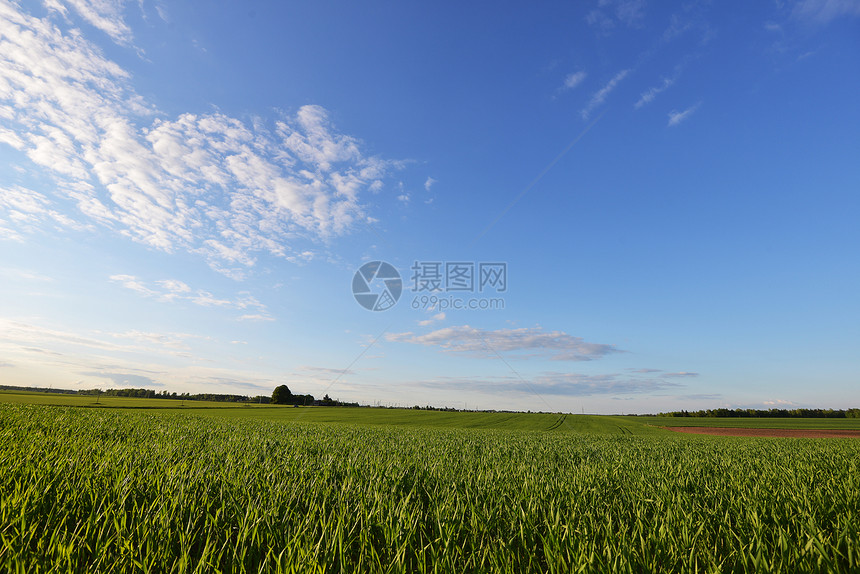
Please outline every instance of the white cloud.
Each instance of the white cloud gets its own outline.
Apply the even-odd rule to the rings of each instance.
[[[164,333],[146,332],[135,330],[131,330],[121,333],[110,333],[114,338],[134,340],[143,343],[159,345],[166,348],[178,350],[189,350],[188,339],[197,338],[202,337],[183,333]]]
[[[159,292],[152,290],[148,288],[134,276],[130,275],[117,274],[109,277],[110,280],[119,283],[124,287],[147,297],[159,295]]]
[[[465,325],[444,328],[421,335],[408,332],[387,334],[385,339],[389,341],[441,347],[446,352],[461,353],[482,357],[494,357],[498,354],[510,352],[517,353],[518,358],[542,357],[554,360],[586,361],[600,358],[608,354],[620,352],[614,345],[591,343],[561,331],[545,331],[542,327],[491,330],[484,330]]]
[[[25,143],[14,131],[3,128],[0,128],[0,143],[4,143],[17,150],[21,150],[25,147]]]
[[[1,276],[7,279],[37,282],[55,282],[54,278],[29,270],[10,268],[0,268],[0,276]]]
[[[585,71],[579,71],[574,73],[569,74],[565,77],[564,84],[564,89],[570,90],[575,88],[581,84],[585,79],[587,75]]]
[[[675,110],[669,112],[668,117],[668,126],[673,127],[678,125],[689,118],[698,108],[701,104],[696,104],[680,112]]]
[[[237,320],[244,321],[274,321],[275,319],[269,315],[259,314],[246,314],[240,316]]]
[[[122,333],[105,333],[97,331],[91,334],[83,334],[12,319],[0,318],[0,348],[5,343],[12,352],[52,356],[62,363],[67,363],[82,353],[91,352],[127,355],[168,355],[172,357],[190,358],[188,340],[205,338],[198,336],[180,333],[149,333],[133,330]],[[126,344],[120,340],[131,340],[138,344]]]
[[[837,18],[844,16],[860,16],[860,3],[855,0],[802,0],[795,5],[793,14],[796,18],[821,24],[827,23]]]
[[[132,40],[132,31],[124,21],[123,14],[126,2],[120,0],[50,0],[45,2],[45,6],[66,16],[67,12],[65,4],[70,6],[85,20],[93,26],[107,34],[116,42],[123,45],[129,45]]]
[[[111,275],[110,280],[145,297],[152,298],[162,302],[173,302],[186,301],[202,307],[212,307],[246,311],[252,310],[257,312],[240,315],[239,320],[273,321],[274,319],[268,312],[267,307],[249,293],[245,292],[239,293],[235,298],[220,298],[205,290],[195,290],[182,281],[170,279],[156,281],[154,286],[148,286],[134,275]]]
[[[156,284],[164,288],[168,292],[163,296],[166,298],[173,298],[182,294],[189,293],[191,292],[191,288],[183,282],[178,280],[169,279],[167,280],[156,281]]]
[[[637,27],[641,26],[644,16],[645,0],[598,0],[598,7],[590,11],[586,17],[586,20],[588,24],[604,32],[608,32],[614,28],[620,23],[630,27]]]
[[[22,243],[24,242],[24,237],[19,233],[15,230],[5,226],[3,221],[0,219],[0,239]]]
[[[539,396],[581,396],[647,394],[681,386],[675,383],[654,379],[633,378],[616,374],[589,375],[574,373],[546,372],[527,380],[511,376],[488,378],[469,377],[461,378],[442,378],[414,383],[414,386],[463,391],[471,391],[496,395],[508,393],[535,394]]]
[[[37,345],[46,344],[56,344],[69,345],[105,351],[117,351],[130,350],[126,347],[87,336],[9,319],[0,318],[0,332],[1,336],[0,340],[22,344]]]
[[[639,99],[633,106],[638,109],[651,102],[661,93],[666,90],[674,84],[677,78],[662,78],[662,83],[656,86],[650,88],[641,94]]]
[[[534,378],[533,385],[542,394],[573,396],[584,396],[602,394],[618,395],[648,393],[658,391],[679,385],[656,379],[640,379],[624,377],[615,374],[601,375],[585,375],[573,373],[546,373]]]
[[[420,321],[417,323],[421,326],[427,326],[432,324],[436,322],[444,320],[446,317],[446,312],[441,312],[434,315],[429,319]]]
[[[179,249],[201,254],[215,270],[237,278],[256,263],[256,253],[267,253],[288,259],[307,249],[297,244],[347,234],[356,222],[368,218],[361,194],[379,187],[384,174],[402,165],[363,154],[358,139],[337,132],[322,107],[306,105],[269,127],[258,121],[244,122],[217,112],[166,117],[134,92],[128,73],[106,57],[77,31],[63,31],[49,20],[30,16],[11,3],[0,0],[0,16],[5,26],[0,41],[0,108],[10,113],[1,140],[17,148],[57,179],[57,196],[71,198],[84,216],[114,229],[136,241],[169,252]],[[74,0],[70,5],[112,35],[124,36],[119,3]],[[0,226],[16,232],[9,221]]]
[[[603,104],[608,96],[627,75],[630,71],[628,68],[619,72],[602,88],[593,94],[593,95],[587,106],[581,111],[582,119],[587,120],[595,109]]]
[[[343,369],[324,367],[303,365],[299,367],[300,371],[308,372],[314,374],[311,376],[320,377],[325,379],[329,379],[333,377],[340,377],[344,375],[350,375],[355,374],[356,371],[352,369]]]
[[[54,203],[46,196],[36,191],[18,186],[11,187],[0,187],[0,225],[7,224],[29,232],[46,223],[51,223],[59,227],[66,227],[74,229],[81,229],[85,227],[54,208]]]
[[[799,405],[796,402],[782,399],[775,399],[771,400],[766,400],[762,403],[767,406],[772,408],[789,407],[796,407]]]
[[[424,184],[424,186],[425,190],[429,192],[434,184],[438,181],[431,177],[428,177]]]
[[[81,375],[92,377],[107,379],[111,381],[114,385],[132,387],[136,388],[161,387],[164,385],[155,381],[152,377],[133,373],[117,373],[97,372],[82,372]]]

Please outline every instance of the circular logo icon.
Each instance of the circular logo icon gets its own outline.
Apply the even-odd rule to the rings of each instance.
[[[373,261],[362,265],[354,275],[352,286],[352,291],[357,302],[366,309],[373,311],[384,311],[394,306],[400,298],[402,291],[402,282],[399,272],[389,263],[382,261]]]

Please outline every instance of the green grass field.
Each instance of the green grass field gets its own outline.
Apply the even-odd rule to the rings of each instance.
[[[16,404],[0,404],[0,572],[807,572],[860,572],[860,440],[745,439],[683,435],[650,426],[641,418],[516,413],[460,413],[375,409],[264,407],[203,408],[83,408],[23,404],[19,396]]]
[[[831,419],[821,418],[743,418],[727,417],[723,418],[697,417],[658,417],[640,416],[638,417],[624,417],[628,420],[654,426],[697,427],[750,428],[797,429],[860,429],[860,418],[835,418]]]
[[[570,432],[605,434],[658,434],[668,432],[661,429],[621,417],[614,417],[587,415],[569,415],[534,413],[499,413],[424,411],[399,409],[300,407],[265,407],[251,410],[233,409],[189,411],[204,416],[233,419],[278,421],[288,423],[313,423],[444,428],[519,430],[557,432],[561,433]]]
[[[168,399],[151,399],[116,397],[100,397],[97,402],[94,396],[11,391],[0,391],[0,403],[106,408],[162,410],[170,412],[178,410],[199,415],[238,419],[371,425],[416,426],[433,427],[577,432],[607,434],[657,434],[666,433],[660,427],[679,426],[746,428],[860,429],[860,419],[744,418],[715,418],[581,415],[567,414],[420,411],[405,409],[390,409],[339,407],[335,408],[293,407],[208,401],[187,401]]]
[[[0,390],[0,403],[25,404],[103,408],[150,409],[215,408],[256,408],[261,405],[210,401],[187,401],[168,399],[148,399],[140,398],[95,396],[54,393],[29,392]]]

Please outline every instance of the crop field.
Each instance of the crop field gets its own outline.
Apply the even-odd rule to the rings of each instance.
[[[433,426],[334,424],[309,419],[271,420],[169,410],[88,409],[0,403],[0,570],[11,572],[768,572],[847,572],[860,570],[860,440],[730,439],[659,433],[639,425],[644,434],[620,432],[612,417],[606,417],[605,433]],[[287,413],[325,409],[281,409]]]
[[[763,428],[786,429],[860,429],[860,418],[784,418],[752,417],[748,418],[734,417],[661,417],[639,416],[637,417],[620,417],[632,422],[663,427],[712,427],[735,428]]]
[[[193,401],[177,399],[153,399],[126,397],[79,395],[75,394],[12,391],[0,390],[0,403],[29,404],[99,408],[152,409],[172,409],[193,408],[197,409],[222,408],[259,408],[260,405],[239,403],[208,401]]]
[[[360,425],[482,429],[526,430],[562,433],[569,432],[604,434],[666,434],[664,430],[621,417],[586,415],[571,415],[548,413],[466,412],[424,411],[404,409],[352,408],[295,408],[274,406],[264,407],[251,409],[187,410],[188,413],[239,420],[253,419],[295,423],[356,424]]]

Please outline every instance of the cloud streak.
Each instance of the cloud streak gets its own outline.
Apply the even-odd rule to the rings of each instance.
[[[507,393],[536,394],[540,396],[567,397],[576,397],[602,395],[624,395],[653,393],[679,387],[679,384],[656,379],[633,378],[616,374],[589,375],[573,373],[547,372],[536,376],[529,380],[523,380],[512,377],[482,378],[475,377],[459,378],[445,377],[416,383],[416,386],[437,389],[464,391],[471,391],[496,395]]]
[[[419,336],[411,332],[386,334],[387,341],[439,347],[446,353],[459,353],[479,357],[495,357],[497,353],[515,353],[518,358],[539,357],[567,361],[587,361],[601,358],[609,354],[620,352],[614,345],[591,343],[561,331],[545,331],[542,327],[510,329],[485,330],[466,325],[443,328]]]
[[[585,71],[579,71],[567,75],[564,80],[563,89],[568,90],[574,89],[582,83],[586,79],[587,75]]]
[[[639,109],[653,101],[659,94],[666,90],[674,84],[677,78],[677,75],[670,78],[662,78],[662,83],[656,86],[650,88],[641,94],[639,100],[634,104],[634,108]]]
[[[582,120],[588,120],[594,110],[601,106],[609,95],[629,73],[630,69],[626,69],[619,72],[601,89],[594,93],[588,104],[581,111]]]
[[[171,279],[156,281],[154,285],[148,285],[133,275],[118,274],[110,276],[110,280],[144,297],[151,298],[163,302],[176,302],[185,301],[201,307],[230,309],[254,312],[241,315],[238,320],[270,321],[274,320],[269,314],[266,306],[248,292],[240,292],[237,297],[228,299],[220,298],[205,290],[193,289],[182,281]]]
[[[688,119],[700,106],[700,104],[696,104],[680,112],[675,110],[668,113],[668,127],[675,127]]]
[[[628,27],[639,27],[644,17],[645,0],[599,0],[598,7],[587,13],[586,20],[589,25],[604,32],[608,32],[614,28],[620,23]]]
[[[824,24],[836,19],[844,16],[853,17],[860,17],[860,4],[854,0],[803,0],[796,4],[793,11],[793,16],[804,21],[809,21],[820,24]]]

